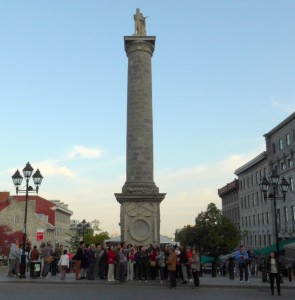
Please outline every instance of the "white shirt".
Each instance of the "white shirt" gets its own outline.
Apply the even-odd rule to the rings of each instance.
[[[67,266],[69,269],[69,256],[67,254],[63,254],[62,256],[61,254],[61,257],[58,263],[58,265],[65,266]]]

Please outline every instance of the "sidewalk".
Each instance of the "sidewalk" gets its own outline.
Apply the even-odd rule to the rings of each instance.
[[[106,280],[94,279],[96,280],[75,280],[75,273],[66,273],[66,280],[60,280],[60,273],[55,276],[51,276],[49,272],[49,279],[35,278],[29,278],[30,273],[26,273],[27,277],[24,279],[20,279],[17,277],[7,277],[7,267],[0,267],[0,284],[5,283],[17,283],[56,284],[74,284],[85,285],[89,284],[108,285],[121,284],[118,282],[109,282]],[[240,288],[265,288],[269,289],[269,284],[267,281],[266,283],[262,282],[261,272],[259,276],[251,276],[249,279],[250,283],[245,283],[245,282],[241,284],[239,278],[237,277],[233,280],[229,279],[229,277],[225,277],[217,274],[217,277],[212,277],[211,274],[204,274],[203,277],[200,277],[200,287],[205,287],[207,286],[219,288],[225,287]],[[139,286],[144,285],[161,286],[160,280],[149,280],[148,282],[133,280],[134,281],[129,281],[125,284]],[[282,289],[295,289],[295,277],[291,283],[287,277],[283,277],[284,281],[282,284]],[[178,284],[178,286],[187,287],[192,287],[192,282],[187,283],[189,284],[184,285]]]

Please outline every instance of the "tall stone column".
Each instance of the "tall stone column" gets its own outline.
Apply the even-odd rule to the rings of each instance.
[[[129,243],[146,245],[151,243],[160,245],[160,204],[166,194],[159,193],[159,188],[154,184],[153,159],[153,123],[152,100],[152,77],[151,58],[153,54],[155,46],[155,36],[145,36],[145,27],[140,26],[139,35],[136,30],[135,36],[124,36],[125,49],[128,59],[128,81],[127,104],[127,143],[126,166],[126,181],[120,194],[116,193],[115,196],[117,200],[121,205],[120,219],[121,235],[121,240]]]

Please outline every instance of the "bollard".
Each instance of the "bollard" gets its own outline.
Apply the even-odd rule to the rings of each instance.
[[[267,282],[267,271],[265,267],[263,265],[262,270],[262,282]]]
[[[203,277],[203,265],[201,262],[200,265],[199,277]]]
[[[289,282],[292,282],[292,270],[291,266],[288,266],[288,276]]]
[[[216,277],[217,275],[216,265],[216,261],[214,259],[212,262],[212,277]]]
[[[229,267],[228,265],[229,271],[229,278],[232,280],[234,280],[234,259],[235,258],[231,257],[229,259]]]

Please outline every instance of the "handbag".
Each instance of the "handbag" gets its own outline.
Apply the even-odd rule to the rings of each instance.
[[[51,264],[54,260],[55,259],[51,256],[50,256],[46,258],[46,262],[47,264]]]

